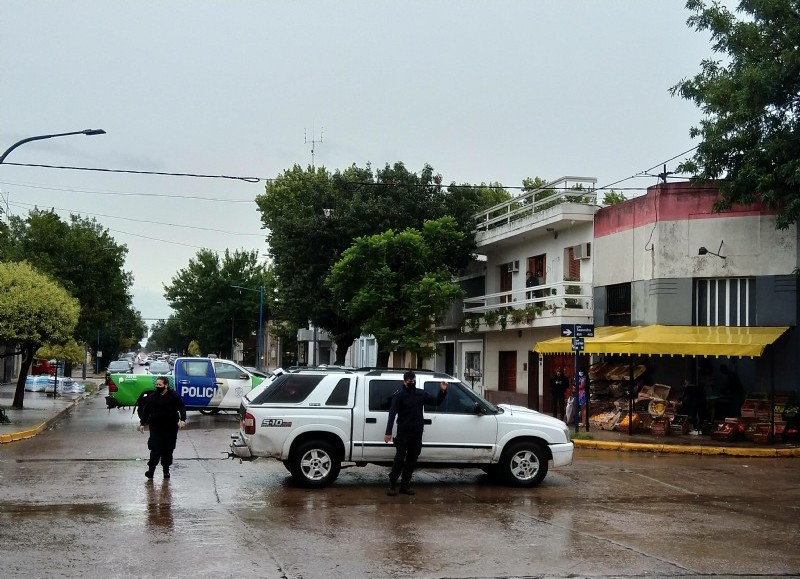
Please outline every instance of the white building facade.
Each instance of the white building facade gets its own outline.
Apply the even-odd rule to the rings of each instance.
[[[477,259],[468,273],[458,280],[467,295],[436,330],[439,352],[432,361],[433,369],[454,375],[491,400],[512,402],[535,408],[549,408],[549,389],[545,386],[556,366],[570,362],[554,356],[540,357],[531,351],[537,342],[559,336],[562,324],[591,324],[593,320],[593,218],[598,209],[594,192],[595,178],[563,177],[537,190],[527,192],[477,215],[476,248]]]

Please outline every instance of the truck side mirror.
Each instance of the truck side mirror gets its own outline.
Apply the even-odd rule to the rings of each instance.
[[[476,402],[473,407],[473,413],[477,415],[482,415],[483,413],[483,409],[480,403]]]

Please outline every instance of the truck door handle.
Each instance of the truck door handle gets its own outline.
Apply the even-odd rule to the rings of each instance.
[[[224,382],[218,381],[214,383],[218,386],[222,386]]]
[[[431,425],[432,423],[432,419],[424,419],[424,424],[427,425]]]
[[[371,424],[377,423],[377,419],[375,418],[366,418],[365,421],[366,423]]]
[[[187,380],[179,380],[178,383],[182,385],[190,384],[189,383],[189,381]]]

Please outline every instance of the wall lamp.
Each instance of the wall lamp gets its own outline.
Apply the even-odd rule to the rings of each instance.
[[[554,233],[554,239],[557,239],[558,237],[558,233],[554,228],[550,227],[549,227],[545,230],[549,233]]]
[[[709,254],[716,256],[722,259],[726,259],[727,257],[720,254],[721,249],[724,242],[725,241],[721,241],[720,245],[717,252],[709,251],[705,246],[701,246],[698,251],[698,255],[703,256]]]

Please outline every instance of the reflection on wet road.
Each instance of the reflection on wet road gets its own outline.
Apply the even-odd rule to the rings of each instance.
[[[4,577],[240,577],[291,578],[416,577],[550,577],[747,575],[786,576],[800,571],[800,556],[793,547],[800,533],[800,463],[790,459],[748,459],[577,451],[575,465],[553,471],[539,488],[524,490],[495,485],[479,470],[423,470],[416,479],[416,496],[385,496],[386,470],[375,466],[347,469],[333,486],[315,491],[294,487],[282,463],[265,461],[241,464],[224,458],[229,433],[239,425],[234,415],[206,417],[191,412],[189,426],[179,437],[172,480],[145,481],[146,437],[137,433],[130,411],[106,411],[100,398],[89,400],[54,429],[28,441],[3,446],[0,458],[0,575]]]

